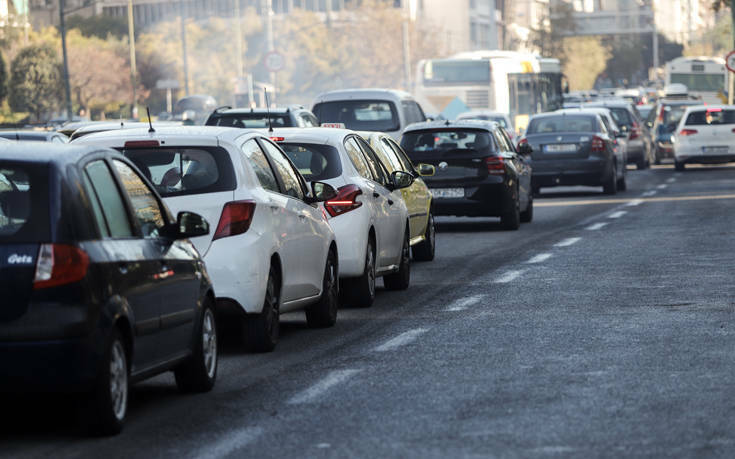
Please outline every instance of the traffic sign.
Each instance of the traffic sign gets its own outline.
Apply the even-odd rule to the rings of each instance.
[[[265,57],[265,65],[268,71],[273,72],[277,72],[283,69],[285,65],[285,59],[283,55],[278,52],[274,50],[267,53]]]
[[[733,50],[728,53],[726,57],[726,65],[729,71],[731,72],[735,72],[735,50]]]

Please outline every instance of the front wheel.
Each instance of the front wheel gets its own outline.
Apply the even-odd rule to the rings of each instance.
[[[627,188],[626,178],[625,173],[621,178],[617,180],[617,189],[621,191],[625,191]]]
[[[366,249],[364,272],[360,277],[352,279],[345,279],[343,292],[347,303],[359,307],[369,307],[373,304],[375,297],[376,263],[375,258],[375,251],[373,239],[369,237]]]
[[[603,194],[613,195],[617,193],[617,177],[616,168],[614,163],[612,169],[610,176],[604,181],[603,186]]]
[[[520,215],[520,221],[523,223],[528,223],[532,221],[533,217],[533,195],[531,194],[528,198],[528,203],[525,211],[523,211]]]
[[[399,268],[397,272],[387,275],[383,278],[386,289],[391,290],[404,290],[408,288],[410,283],[410,270],[409,241],[408,231],[405,236],[402,248]]]
[[[511,197],[512,201],[508,205],[507,207],[511,207],[501,216],[501,224],[504,230],[515,230],[519,229],[521,220],[520,211],[520,204],[518,194],[516,193],[515,197]]]
[[[339,303],[339,286],[336,256],[332,250],[330,250],[326,261],[323,282],[322,294],[320,300],[306,309],[305,312],[307,324],[310,328],[324,328],[333,326],[336,322]]]
[[[269,272],[264,302],[262,311],[257,314],[249,314],[245,317],[243,331],[245,344],[248,349],[255,352],[270,352],[274,350],[278,342],[280,331],[278,286],[277,282],[278,276],[277,270],[271,265]]]
[[[435,232],[436,232],[433,214],[429,213],[424,239],[424,240],[413,247],[413,256],[415,261],[432,261],[435,256]]]
[[[177,368],[174,373],[178,388],[183,392],[209,392],[215,385],[218,363],[217,332],[215,318],[211,302],[208,298],[204,304],[200,322],[196,332],[192,357],[186,362]]]
[[[89,399],[89,408],[91,412],[89,418],[91,432],[98,435],[114,435],[121,431],[127,414],[129,390],[129,371],[128,358],[122,338],[118,330],[113,329],[100,371],[95,382],[94,388]]]

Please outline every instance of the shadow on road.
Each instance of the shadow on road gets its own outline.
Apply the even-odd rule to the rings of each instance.
[[[436,221],[436,228],[437,232],[471,232],[506,231],[502,226],[499,219],[490,220],[482,218],[476,219],[469,219],[458,221]]]

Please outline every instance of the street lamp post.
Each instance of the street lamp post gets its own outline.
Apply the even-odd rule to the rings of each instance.
[[[73,110],[72,106],[70,82],[68,63],[68,59],[66,39],[65,16],[65,0],[59,0],[60,30],[62,44],[63,64],[63,74],[65,90],[67,118],[70,122],[73,118]]]
[[[132,0],[128,0],[128,26],[130,49],[131,75],[132,93],[131,119],[138,119],[137,100],[137,74],[136,63],[135,48],[134,25],[133,5]]]
[[[184,92],[187,97],[189,94],[189,87],[188,64],[187,48],[186,37],[186,28],[185,13],[184,0],[180,0],[180,17],[181,31],[182,53],[183,63],[184,85]]]

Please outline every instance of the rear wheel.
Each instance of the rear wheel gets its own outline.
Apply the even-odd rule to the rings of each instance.
[[[373,304],[375,297],[376,263],[375,258],[375,251],[373,239],[369,237],[366,251],[364,272],[360,277],[352,279],[345,280],[344,285],[344,295],[347,303],[358,307],[369,307]]]
[[[529,195],[528,199],[529,199],[526,209],[520,214],[520,221],[523,223],[528,223],[532,221],[533,217],[533,195]]]
[[[339,303],[339,294],[337,264],[335,253],[330,249],[326,262],[324,276],[322,294],[320,300],[306,309],[305,312],[307,324],[310,328],[323,328],[333,326],[336,322]]]
[[[197,332],[194,344],[193,354],[190,360],[178,367],[175,371],[175,377],[178,388],[184,392],[206,392],[211,390],[215,383],[218,363],[217,332],[213,309],[211,300],[207,299],[203,308],[201,320],[197,328]]]
[[[98,435],[112,435],[120,432],[127,414],[129,387],[129,367],[123,339],[117,329],[113,329],[94,387],[89,399],[89,424],[91,432]]]
[[[408,232],[406,232],[402,248],[399,269],[397,272],[387,275],[383,278],[386,289],[391,290],[404,290],[408,288],[410,283],[410,245]]]
[[[512,201],[507,205],[508,209],[506,211],[501,217],[501,224],[504,229],[509,230],[515,230],[519,229],[521,220],[520,211],[520,204],[519,200],[518,193],[514,193],[516,195],[511,197]]]
[[[432,261],[435,256],[435,227],[433,214],[429,213],[424,240],[413,247],[413,256],[415,261]]]
[[[661,155],[657,148],[655,153],[654,164],[659,165],[661,164]]]
[[[278,342],[280,329],[279,314],[278,279],[277,269],[271,266],[269,274],[263,307],[262,311],[257,314],[249,314],[245,316],[243,331],[246,348],[251,351],[258,352],[269,352],[274,350]]]
[[[636,163],[636,167],[638,170],[642,170],[647,168],[650,165],[646,157],[644,156],[643,158],[639,159]]]
[[[617,176],[615,164],[613,164],[612,170],[610,176],[604,181],[603,186],[603,193],[606,194],[613,195],[617,193]]]
[[[617,181],[617,189],[621,191],[625,191],[627,189],[626,176],[624,173],[623,176],[619,179]]]
[[[685,164],[684,162],[680,162],[675,160],[674,166],[675,164],[675,170],[680,171],[684,171],[685,169]]]

